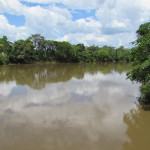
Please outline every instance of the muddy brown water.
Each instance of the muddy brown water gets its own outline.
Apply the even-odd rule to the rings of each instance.
[[[140,84],[136,83],[133,84],[131,81],[126,79],[126,72],[132,68],[130,64],[122,63],[114,63],[70,64],[57,63],[55,64],[40,64],[20,65],[0,66],[0,150],[150,150],[150,110],[141,108],[142,107],[138,105],[137,98],[140,94],[139,90]]]

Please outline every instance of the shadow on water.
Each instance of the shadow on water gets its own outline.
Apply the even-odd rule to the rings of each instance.
[[[148,111],[150,111],[150,105],[143,105],[141,106],[143,110]]]
[[[83,78],[85,73],[96,74],[94,73],[100,72],[104,74],[108,74],[114,71],[119,73],[120,74],[131,69],[132,68],[130,64],[124,63],[92,63],[88,64],[82,63],[73,63],[69,64],[65,63],[58,63],[54,64],[32,64],[20,65],[16,65],[0,66],[0,82],[4,82],[2,81],[8,82],[13,81],[15,80],[18,85],[27,85],[32,88],[35,89],[39,89],[44,88],[46,83],[66,82],[70,80],[74,77],[79,79]]]
[[[149,150],[150,146],[150,115],[150,111],[147,111],[150,107],[137,106],[137,108],[135,109],[131,109],[129,113],[124,114],[123,120],[124,122],[127,126],[126,135],[129,137],[130,141],[125,143],[124,146],[123,150]]]

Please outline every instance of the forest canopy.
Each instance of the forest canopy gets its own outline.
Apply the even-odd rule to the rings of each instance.
[[[4,64],[13,63],[17,64],[18,63],[31,63],[39,61],[49,61],[70,62],[87,62],[108,61],[129,61],[129,57],[130,49],[124,48],[126,47],[121,46],[118,48],[113,47],[109,46],[105,46],[101,47],[93,45],[91,46],[85,46],[85,45],[81,43],[74,45],[68,42],[64,41],[62,42],[58,41],[46,40],[42,35],[38,34],[33,34],[25,40],[18,40],[12,43],[13,42],[8,41],[7,37],[3,36],[0,40],[0,64]]]

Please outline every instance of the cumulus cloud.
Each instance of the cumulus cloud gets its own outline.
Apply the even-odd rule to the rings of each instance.
[[[23,11],[24,7],[18,0],[1,0],[0,3],[0,13],[6,12],[11,14],[15,14],[19,15],[22,14],[22,9]]]
[[[25,26],[21,27],[17,27],[14,25],[10,25],[7,19],[4,15],[0,15],[0,36],[7,35],[9,39],[9,40],[13,41],[17,39],[19,39],[26,38],[29,34],[29,32],[28,32],[26,27]]]
[[[135,32],[135,31],[142,22],[142,20],[146,20],[145,21],[150,17],[148,13],[147,12],[147,16],[145,16],[145,12],[149,11],[144,9],[146,8],[140,6],[138,2],[136,1],[127,0],[123,0],[121,1],[116,1],[115,5],[114,6],[110,8],[110,3],[107,2],[103,7],[104,8],[99,8],[96,13],[96,15],[101,21],[103,25],[103,29],[102,30],[104,34],[113,34],[125,32]]]
[[[56,40],[66,40],[74,44],[81,43],[88,45],[94,45],[92,44],[100,45],[104,45],[119,46],[122,44],[129,47],[129,43],[135,40],[135,31],[138,29],[139,25],[149,20],[150,18],[150,7],[149,9],[150,2],[146,0],[142,1],[142,0],[133,1],[135,0],[96,0],[90,1],[82,0],[78,1],[74,0],[54,0],[51,1],[47,0],[0,0],[0,11],[1,15],[0,20],[0,36],[7,35],[10,40],[16,40],[21,38],[25,39],[32,34],[39,33],[46,37],[47,39]],[[23,15],[25,18],[25,23],[23,27],[18,27],[9,24],[9,19],[5,17],[5,12],[9,14],[16,15]],[[73,11],[77,9],[80,13],[80,10],[89,12],[89,15],[91,10],[94,10],[95,14],[91,14],[91,16],[83,16],[77,19],[73,19],[74,15]],[[32,2],[35,5],[28,5]],[[40,4],[48,4],[44,6]],[[28,3],[22,3],[26,1]]]
[[[78,43],[82,43],[88,46],[95,44],[96,45],[103,45],[106,41],[107,43],[107,37],[105,36],[100,36],[100,35],[98,36],[94,34],[77,33],[76,33],[72,33],[68,34],[62,37],[57,39],[59,41],[69,41],[74,44]]]

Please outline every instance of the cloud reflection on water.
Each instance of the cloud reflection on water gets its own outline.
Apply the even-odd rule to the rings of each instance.
[[[106,74],[101,72],[97,72],[93,74],[86,72],[81,80],[73,76],[68,82],[46,83],[45,87],[39,90],[34,89],[29,86],[19,86],[20,89],[22,88],[27,90],[20,90],[26,92],[26,94],[21,93],[17,95],[15,94],[9,97],[10,93],[18,86],[15,81],[7,83],[9,91],[0,96],[0,120],[3,120],[0,124],[0,132],[6,133],[0,135],[0,139],[4,139],[0,143],[0,148],[4,148],[6,146],[8,150],[13,147],[14,150],[19,150],[14,146],[17,144],[22,143],[21,149],[24,150],[30,149],[33,147],[39,150],[59,149],[63,147],[65,149],[85,149],[105,149],[120,150],[124,143],[129,141],[129,140],[125,133],[127,128],[123,120],[123,115],[131,110],[131,109],[136,108],[134,101],[136,101],[136,97],[139,93],[138,89],[140,85],[136,84],[132,84],[130,80],[126,80],[125,72],[120,74],[114,71],[110,72],[112,73]],[[7,138],[12,138],[12,134],[14,136],[12,142],[8,143]],[[6,84],[4,82],[0,83],[0,89]],[[42,146],[40,145],[40,141],[43,141]],[[28,139],[34,142],[31,144]],[[23,144],[28,144],[23,148]],[[37,146],[34,145],[36,142]]]

